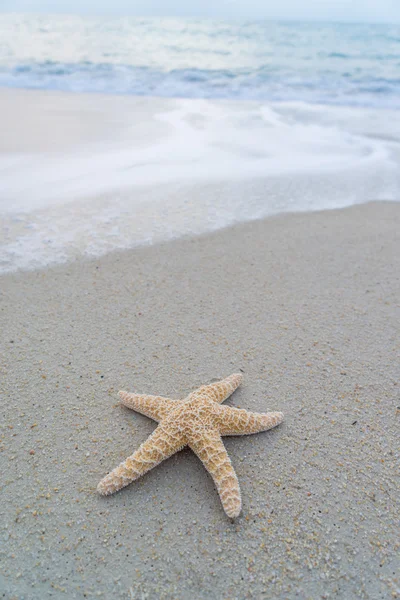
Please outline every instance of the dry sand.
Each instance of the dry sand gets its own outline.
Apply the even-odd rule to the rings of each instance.
[[[128,251],[39,271],[1,277],[1,552],[0,597],[35,600],[50,598],[194,599],[384,599],[398,597],[400,588],[398,447],[400,411],[399,387],[400,291],[400,204],[377,203],[331,212],[283,216],[239,226],[206,236]],[[225,516],[210,477],[192,452],[184,450],[115,496],[103,499],[94,492],[103,475],[136,449],[155,427],[153,422],[118,405],[118,389],[182,397],[197,386],[242,369],[246,381],[228,403],[257,411],[284,410],[285,423],[271,432],[225,440],[242,487],[243,515],[233,523]]]

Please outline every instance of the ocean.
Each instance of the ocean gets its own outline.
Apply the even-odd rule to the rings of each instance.
[[[0,16],[0,85],[10,87],[171,97],[275,101],[298,101],[358,106],[400,108],[400,25],[313,24],[294,22],[229,22],[193,19],[107,18],[68,16],[4,15]]]
[[[0,18],[0,173],[0,272],[37,268],[83,256],[97,256],[110,251],[216,229],[239,222],[284,212],[332,209],[373,200],[398,200],[400,196],[400,26],[265,22],[235,22],[192,19],[106,18],[93,17],[2,14]]]

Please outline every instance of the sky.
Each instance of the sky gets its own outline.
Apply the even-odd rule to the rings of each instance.
[[[400,0],[278,0],[219,0],[0,0],[0,11],[13,12],[38,12],[80,14],[92,14],[154,16],[187,16],[192,17],[290,19],[329,21],[372,22],[400,23]]]

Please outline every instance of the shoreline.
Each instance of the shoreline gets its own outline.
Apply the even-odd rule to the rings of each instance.
[[[400,175],[397,167],[400,156],[400,112],[391,112],[288,103],[237,102],[78,95],[51,92],[3,90],[0,94],[0,171],[2,175],[2,192],[0,196],[0,224],[2,235],[0,250],[0,271],[35,268],[85,255],[99,256],[109,251],[178,238],[188,233],[195,235],[275,214],[331,209],[372,201],[394,201],[400,199]]]
[[[323,217],[324,214],[340,214],[344,211],[357,209],[364,207],[381,208],[400,205],[400,200],[381,201],[368,201],[350,206],[329,208],[321,210],[280,212],[239,222],[234,222],[225,226],[200,232],[190,232],[174,237],[139,243],[130,247],[115,248],[99,255],[82,254],[61,262],[51,262],[42,266],[27,268],[20,268],[0,273],[0,278],[5,277],[22,276],[30,274],[65,269],[71,266],[81,266],[93,264],[107,259],[119,261],[132,253],[146,252],[154,248],[157,253],[169,248],[170,244],[181,243],[190,243],[220,234],[234,235],[236,230],[263,223],[271,223],[271,228],[274,222],[283,219],[293,219],[297,217],[318,216]]]
[[[166,599],[256,597],[268,599],[329,596],[374,598],[398,593],[398,482],[394,477],[398,434],[398,381],[400,270],[400,203],[378,202],[332,211],[284,214],[209,233],[38,270],[1,276],[2,451],[0,457],[4,478],[0,496],[2,551],[1,587],[11,596],[27,594],[34,600],[63,591],[70,598],[82,598],[84,594],[128,599],[130,592]],[[224,440],[241,484],[244,514],[232,524],[224,515],[211,479],[195,456],[185,449],[115,496],[100,499],[94,492],[99,479],[136,449],[155,427],[151,421],[118,405],[118,389],[182,398],[194,387],[244,369],[244,384],[227,403],[254,411],[283,410],[286,419],[281,426],[264,434]]]

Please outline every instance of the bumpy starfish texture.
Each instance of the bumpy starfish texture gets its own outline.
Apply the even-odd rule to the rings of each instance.
[[[242,375],[234,374],[220,382],[200,387],[183,400],[174,400],[157,396],[131,394],[123,391],[119,392],[123,405],[156,420],[159,424],[151,436],[141,445],[137,451],[101,480],[97,488],[98,492],[103,495],[110,495],[126,486],[186,446],[190,447],[203,463],[215,482],[223,507],[227,515],[232,518],[237,517],[241,511],[241,495],[237,477],[220,436],[245,435],[268,430],[282,422],[284,416],[282,412],[255,413],[221,404],[235,391],[242,381]]]

